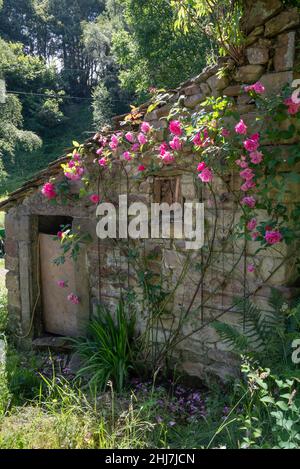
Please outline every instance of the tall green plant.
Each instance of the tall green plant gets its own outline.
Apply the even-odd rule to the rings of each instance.
[[[133,367],[134,359],[134,355],[135,315],[132,309],[121,299],[113,315],[105,306],[99,306],[98,314],[96,318],[91,321],[88,327],[88,337],[75,340],[75,348],[84,363],[78,373],[78,376],[84,376],[88,378],[90,385],[98,389],[103,390],[109,381],[112,381],[114,387],[117,391],[121,391],[125,385],[129,370]]]

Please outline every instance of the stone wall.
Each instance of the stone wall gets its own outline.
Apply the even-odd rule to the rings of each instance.
[[[265,305],[272,286],[280,287],[287,295],[292,295],[296,277],[294,266],[292,262],[277,269],[275,274],[270,277],[270,272],[279,265],[286,252],[286,248],[266,250],[259,255],[259,267],[255,273],[245,276],[245,267],[250,261],[257,246],[248,241],[244,255],[244,243],[229,240],[229,233],[239,214],[238,209],[228,188],[222,181],[215,179],[213,189],[217,196],[218,214],[212,205],[211,194],[204,186],[199,189],[199,182],[195,184],[194,176],[183,171],[166,169],[157,175],[180,176],[181,194],[186,202],[204,201],[206,213],[205,237],[210,241],[216,221],[216,232],[212,260],[197,291],[199,264],[203,265],[209,253],[205,251],[190,253],[192,262],[185,278],[168,305],[162,320],[165,330],[157,331],[157,341],[165,340],[164,334],[174,328],[180,310],[189,306],[192,296],[196,291],[194,304],[182,329],[179,339],[212,319],[216,318],[230,306],[236,293],[245,295],[263,283],[255,299],[261,306]],[[96,236],[96,220],[94,207],[87,203],[52,206],[44,200],[38,190],[25,198],[22,203],[10,209],[6,217],[6,264],[10,327],[20,336],[30,330],[29,339],[42,332],[42,314],[40,301],[36,304],[38,272],[37,217],[41,215],[65,215],[73,217],[73,226],[90,233],[93,240],[87,247],[86,266],[91,311],[100,299],[110,306],[117,304],[121,289],[128,284],[141,293],[128,261],[122,250],[111,241],[99,241]],[[242,85],[261,80],[269,94],[279,92],[284,85],[299,77],[299,49],[295,48],[299,40],[299,14],[296,8],[284,9],[279,0],[247,0],[247,21],[243,21],[243,28],[247,33],[244,61],[238,67],[229,59],[222,59],[218,65],[206,68],[196,77],[183,84],[170,95],[168,103],[144,116],[156,129],[161,129],[161,141],[168,125],[166,118],[173,103],[178,102],[191,111],[200,109],[203,101],[209,96],[229,96],[233,98],[237,110],[247,124],[255,130],[255,107],[248,94],[244,94]],[[208,326],[179,342],[174,355],[178,367],[190,375],[202,377],[210,373],[223,377],[236,372],[236,362],[233,356],[220,341],[214,329]],[[187,255],[182,240],[165,240],[159,239],[135,243],[141,251],[153,254],[150,267],[157,279],[163,278],[164,287],[168,290],[176,284]],[[150,203],[153,199],[155,190],[155,175],[141,180],[131,181],[129,202],[139,200]],[[118,194],[126,193],[126,182],[120,173],[115,175],[110,194],[111,199],[117,199]],[[148,313],[141,304],[138,327],[142,330],[146,322]],[[222,315],[222,320],[234,324],[238,318],[230,311]],[[228,174],[228,182],[233,189],[238,181],[234,174]],[[183,160],[183,166],[194,164],[188,151]],[[295,186],[292,201],[299,200],[299,188]],[[223,76],[218,73],[226,61],[227,71]],[[30,331],[32,312],[36,305],[33,325]]]

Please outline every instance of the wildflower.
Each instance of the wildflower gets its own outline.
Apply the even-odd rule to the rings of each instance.
[[[99,203],[100,199],[100,197],[96,194],[91,194],[89,198],[92,203],[97,204]]]
[[[245,92],[253,91],[258,94],[263,94],[265,92],[265,88],[263,84],[259,81],[255,83],[256,84],[245,86],[244,88]]]
[[[239,134],[246,134],[247,132],[247,127],[243,120],[242,119],[236,124],[235,128],[235,132]]]
[[[79,298],[76,294],[72,293],[70,293],[67,297],[68,301],[69,301],[75,305],[78,305],[80,303],[80,299]]]
[[[202,182],[206,183],[211,182],[212,178],[213,178],[213,174],[211,170],[211,169],[206,167],[200,172],[198,176],[201,180]]]
[[[267,243],[267,244],[271,244],[271,245],[279,243],[282,239],[282,234],[277,230],[266,230],[265,235],[264,237]]]
[[[140,128],[143,133],[147,133],[150,132],[151,128],[150,124],[149,123],[144,121],[143,123],[142,123]]]
[[[180,136],[182,135],[182,130],[180,121],[176,120],[174,120],[170,122],[169,127],[170,132],[175,135]]]
[[[252,196],[245,196],[242,200],[242,204],[251,208],[254,208],[256,203],[256,201],[254,197]]]
[[[44,184],[41,191],[43,195],[44,196],[48,199],[50,200],[55,198],[57,195],[54,184],[50,182],[48,182]]]

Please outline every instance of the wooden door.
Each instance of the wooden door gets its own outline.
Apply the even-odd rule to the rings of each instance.
[[[53,235],[43,234],[39,234],[40,252],[40,262],[43,320],[45,332],[66,336],[75,336],[79,335],[78,318],[78,306],[67,300],[69,293],[76,293],[75,276],[75,265],[73,261],[66,257],[65,263],[58,266],[53,263],[53,260],[61,255],[60,242],[54,239]],[[58,280],[63,280],[67,283],[67,287],[62,288],[57,285]]]

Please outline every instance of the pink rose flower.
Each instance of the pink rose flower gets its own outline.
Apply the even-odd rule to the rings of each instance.
[[[122,155],[125,160],[129,161],[133,158],[132,157],[129,151],[126,151],[122,154],[124,155]]]
[[[206,183],[211,182],[212,178],[213,178],[213,174],[210,168],[206,167],[200,172],[198,176],[201,180],[202,182]]]
[[[252,232],[251,234],[251,238],[255,241],[258,237],[259,236],[259,232]]]
[[[259,151],[254,151],[249,154],[252,163],[255,164],[260,164],[262,162],[263,158],[263,154]]]
[[[69,301],[75,305],[78,305],[80,302],[80,300],[78,296],[73,293],[70,293],[67,297],[68,301]]]
[[[175,159],[173,155],[168,151],[164,151],[164,153],[159,155],[159,157],[164,163],[165,164],[171,164]]]
[[[104,149],[101,148],[97,149],[96,153],[97,155],[101,155],[103,151],[103,150]]]
[[[252,152],[256,151],[259,145],[259,134],[255,134],[251,136],[243,142],[244,147],[247,151]]]
[[[197,171],[199,172],[204,170],[206,166],[206,163],[204,162],[200,162],[197,167]]]
[[[109,145],[112,150],[116,150],[119,144],[119,139],[117,135],[112,135],[111,138]]]
[[[169,142],[169,146],[174,150],[177,151],[181,150],[182,146],[182,142],[180,140],[178,136],[176,136]]]
[[[100,197],[96,194],[91,194],[89,198],[92,203],[97,204],[99,203],[100,199]]]
[[[255,270],[255,265],[253,264],[249,264],[247,267],[247,271],[250,273],[254,272]]]
[[[171,133],[175,135],[180,136],[182,135],[182,129],[180,121],[176,120],[174,120],[169,123],[169,129]]]
[[[131,143],[135,142],[134,141],[134,136],[132,132],[127,132],[125,135],[126,140]]]
[[[241,159],[237,159],[235,163],[242,168],[246,168],[248,167],[248,163],[245,160]]]
[[[147,143],[147,139],[145,135],[143,133],[139,133],[137,137],[138,141],[139,141],[140,145],[143,145]]]
[[[227,137],[231,136],[230,135],[230,131],[228,129],[224,128],[223,128],[221,132],[221,135],[226,138]]]
[[[143,123],[142,123],[140,128],[143,133],[147,133],[150,132],[151,128],[150,124],[149,123],[144,121]]]
[[[140,149],[140,145],[137,143],[136,143],[132,145],[131,150],[133,153],[138,152]]]
[[[60,239],[62,239],[64,234],[63,231],[58,231],[57,233],[57,237]]]
[[[245,169],[239,173],[241,178],[246,180],[247,181],[253,179],[255,175],[252,170],[251,168],[247,168]]]
[[[203,140],[202,140],[200,132],[198,132],[193,138],[192,140],[195,146],[202,146],[203,142]]]
[[[256,204],[256,201],[254,197],[252,196],[246,196],[241,200],[242,204],[251,208],[254,208]]]
[[[255,83],[255,84],[247,86],[244,87],[245,92],[253,91],[258,94],[263,94],[265,92],[265,88],[263,84],[259,81]]]
[[[104,157],[98,160],[98,164],[103,167],[106,167],[108,163],[106,158]]]
[[[138,171],[142,172],[146,170],[146,167],[143,165],[139,165],[138,167]]]
[[[291,97],[286,99],[285,98],[284,102],[288,108],[287,112],[291,115],[293,115],[297,114],[300,108],[300,103],[295,103],[292,99]]]
[[[163,142],[160,146],[160,154],[162,157],[165,153],[165,152],[169,150],[169,147],[167,143],[165,142]]]
[[[256,185],[256,183],[252,180],[248,180],[240,187],[241,191],[245,192],[249,191],[249,190],[254,188]]]
[[[256,228],[257,224],[257,220],[254,218],[252,218],[247,224],[247,229],[250,231],[254,230]]]
[[[58,280],[57,283],[58,287],[63,288],[65,288],[67,285],[65,281],[63,280]]]
[[[81,155],[79,153],[75,153],[72,157],[73,160],[79,162],[81,161]]]
[[[43,195],[44,196],[49,200],[54,199],[57,195],[54,184],[50,182],[48,182],[44,184],[41,191]]]
[[[277,230],[266,230],[265,235],[264,237],[267,243],[271,245],[279,243],[282,239],[282,234]]]
[[[236,124],[235,128],[235,132],[239,134],[246,134],[247,132],[247,127],[243,120],[242,119]]]

